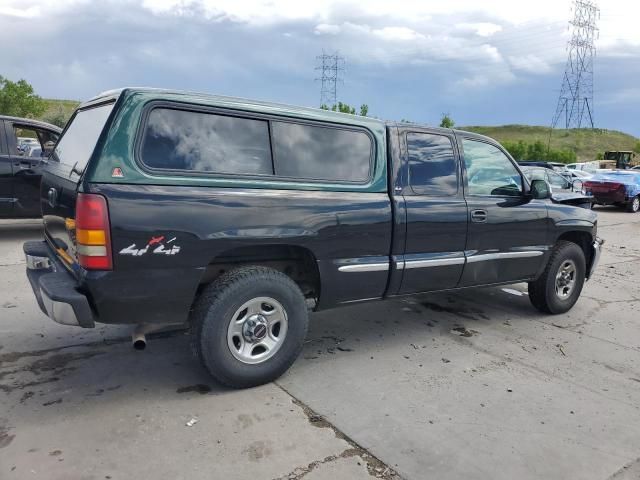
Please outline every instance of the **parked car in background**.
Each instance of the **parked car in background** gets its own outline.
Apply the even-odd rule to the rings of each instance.
[[[602,205],[608,205],[612,204],[617,206],[626,208],[628,212],[638,212],[640,209],[640,172],[629,170],[617,170],[606,172],[598,173],[584,183],[584,189],[586,194],[593,197],[596,203]]]
[[[4,116],[0,116],[0,218],[33,218],[41,216],[40,195],[40,184],[42,167],[61,133],[61,129],[53,125],[29,119]]]
[[[38,158],[44,156],[46,156],[46,152],[39,146],[30,146],[25,153],[25,156]]]
[[[538,167],[521,167],[522,171],[529,180],[544,180],[550,184],[552,191],[551,200],[590,209],[593,203],[592,199],[583,193],[583,179],[578,177],[574,178],[571,175],[572,172],[567,170],[560,172],[546,168]]]
[[[213,376],[227,386],[248,387],[274,380],[290,366],[302,349],[308,325],[308,309],[322,310],[360,302],[432,291],[526,282],[531,303],[542,312],[556,314],[568,311],[578,299],[584,283],[598,262],[602,241],[597,238],[597,214],[550,200],[549,183],[538,180],[528,181],[503,147],[493,139],[469,132],[393,122],[314,109],[208,95],[151,89],[112,90],[81,105],[72,116],[44,171],[41,190],[44,219],[44,240],[25,243],[27,274],[40,308],[56,322],[90,328],[97,323],[126,323],[135,325],[136,343],[144,345],[144,334],[168,324],[191,325],[193,351]]]
[[[591,178],[594,175],[583,170],[571,170],[567,169],[559,173],[570,182],[574,182],[574,190],[577,183],[576,180],[583,182]]]
[[[566,164],[562,163],[555,162],[537,161],[520,161],[517,163],[521,166],[534,167],[540,167],[558,171],[562,171],[566,170]]]
[[[585,171],[592,174],[596,172],[596,170],[600,168],[600,161],[592,161],[590,162],[579,162],[568,164],[567,163],[566,168],[570,170],[574,170]]]
[[[520,168],[526,176],[531,180],[538,179],[545,180],[551,185],[554,192],[561,191],[570,192],[582,190],[582,182],[580,179],[576,179],[577,181],[570,179],[556,171],[548,168],[524,166]]]

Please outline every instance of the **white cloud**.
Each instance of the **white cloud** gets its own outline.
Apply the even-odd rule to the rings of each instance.
[[[19,8],[8,6],[0,6],[0,16],[4,15],[5,16],[23,18],[34,18],[40,16],[40,8],[37,6],[33,6],[25,8]]]
[[[488,22],[480,22],[478,23],[461,23],[456,25],[456,28],[462,31],[470,31],[481,37],[489,37],[502,30],[503,28],[502,26],[494,23]]]
[[[373,34],[385,40],[394,41],[408,41],[423,40],[427,38],[423,35],[407,27],[393,26],[390,26],[379,29],[373,30]]]
[[[336,35],[340,33],[341,29],[339,25],[322,23],[317,25],[314,30],[315,35]]]
[[[515,70],[535,74],[548,74],[552,69],[549,63],[536,55],[530,54],[529,55],[517,56],[509,56],[508,61]]]

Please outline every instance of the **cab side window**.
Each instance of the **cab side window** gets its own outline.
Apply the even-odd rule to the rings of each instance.
[[[409,132],[406,136],[408,156],[409,184],[415,193],[424,195],[441,196],[455,195],[458,190],[458,172],[453,145],[449,137],[442,135]]]
[[[40,157],[47,156],[52,150],[58,138],[57,134],[40,129],[17,125],[13,125],[13,132],[15,139],[15,146],[16,150],[15,155],[27,157]]]
[[[480,141],[464,138],[462,142],[464,153],[464,159],[467,176],[469,195],[488,196],[520,196],[522,192],[522,179],[518,171],[508,157],[499,149],[491,144]]]

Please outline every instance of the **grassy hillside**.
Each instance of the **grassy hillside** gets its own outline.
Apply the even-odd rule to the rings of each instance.
[[[553,131],[551,138],[551,148],[555,149],[575,151],[579,161],[586,161],[596,159],[597,154],[609,150],[633,150],[637,145],[640,139],[628,134],[619,131],[598,129],[594,130],[586,129],[571,129],[567,130],[559,129]],[[527,143],[532,143],[536,141],[540,141],[547,145],[550,131],[550,127],[518,125],[506,125],[504,126],[477,126],[459,127],[463,130],[471,131],[492,137],[501,142],[517,142],[521,140]]]
[[[43,99],[46,105],[46,108],[42,115],[40,115],[39,119],[58,126],[62,128],[80,102],[71,100]]]

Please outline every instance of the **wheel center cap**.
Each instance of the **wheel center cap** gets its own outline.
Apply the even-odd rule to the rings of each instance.
[[[261,340],[266,337],[268,329],[267,320],[263,315],[258,314],[251,317],[246,321],[243,327],[243,334],[246,340],[250,342],[256,342]]]

